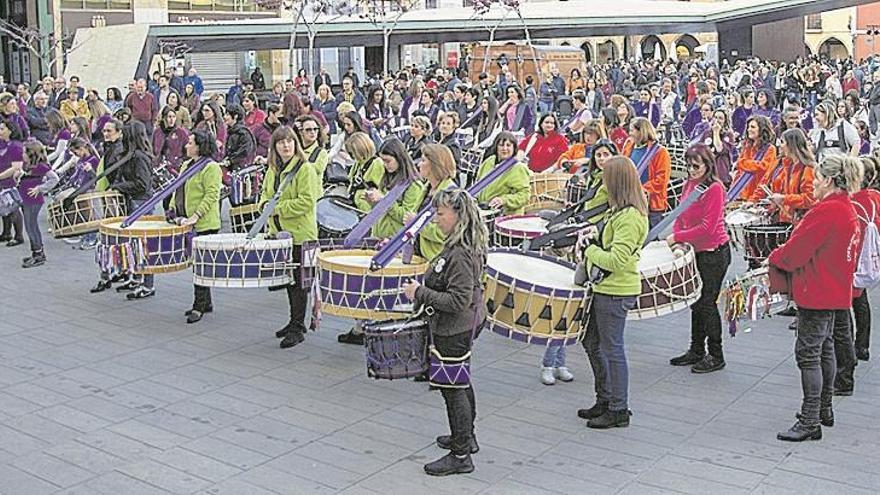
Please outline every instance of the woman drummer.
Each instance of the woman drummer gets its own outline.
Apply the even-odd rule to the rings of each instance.
[[[729,238],[724,224],[725,201],[725,189],[716,174],[715,158],[709,146],[699,143],[690,147],[685,155],[689,176],[682,193],[683,198],[688,197],[695,188],[701,185],[708,189],[674,221],[673,232],[666,240],[670,247],[682,242],[693,245],[698,272],[703,283],[700,297],[691,307],[691,340],[690,349],[682,355],[671,359],[670,364],[674,366],[691,366],[692,373],[707,373],[724,369],[725,363],[722,348],[722,324],[717,302],[724,278],[731,261]]]
[[[482,318],[481,301],[477,300],[487,253],[488,233],[482,221],[477,204],[466,191],[460,189],[440,190],[431,203],[436,209],[434,224],[446,239],[441,252],[433,260],[422,285],[417,282],[409,282],[404,285],[406,295],[414,301],[415,307],[431,307],[434,311],[428,322],[435,349],[444,358],[463,357],[471,351],[474,331]],[[479,450],[474,434],[475,402],[473,387],[468,384],[462,388],[440,388],[446,407],[451,434],[439,436],[436,440],[439,448],[451,450],[449,454],[424,466],[426,474],[437,476],[468,473],[475,470],[470,456]]]
[[[441,144],[431,144],[424,147],[422,158],[418,163],[419,176],[425,181],[423,198],[417,211],[430,204],[438,193],[455,185],[453,178],[456,171],[456,164],[450,150]],[[432,223],[425,226],[419,234],[416,246],[416,252],[421,256],[429,261],[435,259],[440,253],[446,240],[446,236],[436,224]],[[404,223],[408,223],[415,217],[417,213],[404,213]]]
[[[328,162],[328,153],[326,149],[327,138],[322,125],[319,120],[313,115],[308,114],[298,117],[294,123],[302,144],[304,154],[313,165],[320,181],[322,181]]]
[[[777,163],[777,150],[774,145],[775,137],[771,123],[765,116],[751,116],[747,121],[745,128],[745,135],[736,165],[737,174],[734,183],[745,173],[751,173],[752,177],[748,184],[743,188],[739,198],[746,200],[752,196],[759,187],[765,173]]]
[[[281,192],[275,208],[268,222],[269,235],[276,235],[282,231],[289,233],[293,240],[293,264],[300,265],[302,258],[302,244],[307,241],[313,241],[317,239],[316,205],[321,191],[319,179],[313,165],[308,162],[294,130],[287,126],[283,126],[274,131],[270,145],[267,170],[259,202],[260,210],[273,198],[286,177],[298,167],[296,174]],[[281,349],[289,348],[303,342],[306,329],[305,321],[308,298],[308,290],[303,288],[298,279],[286,286],[290,313],[290,319],[287,325],[276,333],[276,338],[284,338],[280,343]]]
[[[219,164],[213,161],[213,157],[216,152],[216,142],[212,135],[206,131],[198,129],[188,136],[185,151],[188,159],[180,165],[181,174],[190,167],[204,160],[209,161],[202,169],[177,188],[172,197],[170,210],[166,212],[166,217],[179,225],[192,225],[196,236],[201,235],[218,234],[220,227],[220,191],[222,183],[222,171]],[[194,285],[194,299],[192,308],[185,312],[188,325],[202,320],[203,314],[213,312],[211,292],[209,287]]]
[[[767,199],[771,201],[770,212],[776,214],[780,223],[789,224],[796,222],[815,202],[813,191],[814,168],[816,163],[812,149],[803,130],[794,128],[787,130],[782,134],[780,150],[783,157],[774,169],[766,174],[761,184],[748,199],[752,203]]]
[[[504,215],[522,214],[530,196],[530,173],[528,168],[523,162],[517,162],[514,166],[480,192],[477,196],[477,200],[492,209],[502,209]],[[517,142],[515,137],[510,132],[504,131],[497,136],[492,147],[488,152],[489,156],[482,163],[478,171],[477,180],[481,179],[506,160],[515,157]]]
[[[586,165],[590,163],[592,154],[594,147],[599,140],[605,138],[604,132],[601,123],[598,119],[591,119],[585,123],[580,134],[580,141],[571,144],[567,150],[561,154],[554,165],[544,171],[546,173],[565,172],[576,174]]]
[[[860,230],[856,213],[849,195],[860,187],[862,179],[862,166],[857,158],[836,154],[826,158],[816,167],[813,193],[817,202],[801,220],[785,244],[772,251],[768,259],[769,264],[787,273],[790,278],[790,291],[798,308],[797,340],[795,346],[795,358],[801,373],[803,400],[797,422],[790,429],[778,433],[777,439],[785,441],[819,440],[822,436],[820,423],[830,427],[833,423],[832,399],[836,369],[834,329],[837,318],[847,318],[852,301],[854,274],[859,254]]]
[[[596,402],[591,408],[578,410],[578,416],[588,420],[587,426],[593,428],[627,427],[631,413],[628,408],[628,366],[625,353],[623,334],[628,311],[635,306],[637,296],[641,291],[641,279],[636,267],[648,232],[648,207],[639,177],[632,161],[625,157],[613,157],[606,162],[603,172],[603,182],[607,190],[610,209],[605,225],[600,233],[592,226],[584,238],[586,247],[582,252],[586,273],[591,274],[593,295],[589,321],[583,343],[594,374]]]
[[[618,151],[613,142],[608,139],[600,139],[594,147],[592,155],[585,173],[574,177],[580,181],[583,191],[581,199],[585,196],[589,197],[578,210],[578,213],[591,210],[608,203],[608,196],[603,180],[603,172],[605,164],[613,157],[618,155]],[[604,215],[604,210],[582,220],[592,224],[598,223]]]
[[[650,159],[647,165],[643,167],[640,178],[644,190],[648,197],[649,215],[648,213],[649,223],[651,227],[657,224],[661,219],[668,206],[667,199],[669,181],[671,173],[671,160],[668,150],[661,144],[657,140],[655,128],[647,118],[637,117],[632,120],[630,127],[629,137],[620,154],[631,159],[638,167],[642,160]],[[653,156],[648,159],[648,154],[653,152]]]
[[[382,162],[376,155],[376,148],[371,138],[365,132],[355,132],[345,141],[345,150],[355,162],[349,172],[349,195],[355,206],[362,211],[368,211],[370,207],[365,198],[366,189],[378,187],[384,175],[384,166]]]

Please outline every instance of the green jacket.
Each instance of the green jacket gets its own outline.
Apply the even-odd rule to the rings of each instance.
[[[393,236],[403,228],[404,224],[403,218],[406,213],[417,213],[419,209],[425,194],[425,185],[420,181],[415,181],[407,188],[402,196],[393,204],[389,208],[386,212],[374,225],[372,229],[372,236],[380,239],[389,238]],[[385,195],[389,191],[383,191]]]
[[[222,180],[222,172],[219,164],[211,161],[203,169],[188,180],[184,186],[184,197],[185,211],[176,214],[189,217],[195,215],[200,217],[193,229],[197,232],[201,232],[220,229],[221,224],[220,211],[220,192]],[[191,159],[181,164],[180,173],[183,173],[195,161]],[[172,196],[171,205],[176,205],[176,196],[181,191],[177,190]]]
[[[95,191],[108,191],[110,183],[107,177],[103,177],[96,182]],[[102,174],[104,170],[104,157],[100,158],[100,159],[95,171],[95,174],[98,175]]]
[[[607,189],[603,183],[603,174],[602,170],[597,168],[591,172],[587,178],[586,188],[591,189],[598,185],[597,191],[593,198],[584,203],[580,211],[586,211],[601,205],[607,203],[608,199]],[[607,210],[604,212],[585,219],[589,223],[593,224],[597,223],[606,216]]]
[[[321,188],[319,179],[313,165],[309,163],[304,163],[292,181],[282,192],[273,214],[269,220],[269,233],[273,234],[281,230],[289,232],[292,236],[295,244],[300,246],[304,241],[317,240],[316,204],[321,194]],[[276,187],[276,173],[273,167],[268,167],[263,182],[262,192],[260,198],[260,210],[274,196]],[[296,158],[291,160],[285,167],[281,175],[279,185],[283,182],[285,175],[291,171],[297,162]]]
[[[363,172],[363,184],[371,184],[366,187],[377,187],[381,184],[385,171],[384,164],[381,159],[373,156],[372,160],[365,163],[356,163],[351,170],[349,176],[351,187],[355,185],[355,178]],[[363,187],[355,191],[352,198],[356,207],[363,212],[369,212],[373,207],[365,200],[366,188]]]
[[[630,207],[611,212],[601,235],[601,246],[594,244],[589,245],[584,252],[587,272],[589,274],[593,265],[608,272],[602,281],[593,286],[593,292],[613,296],[635,296],[641,294],[641,279],[637,266],[642,248],[648,234],[648,219],[634,208]]]
[[[324,175],[328,162],[328,154],[327,150],[322,148],[318,155],[313,163],[313,167],[314,167],[320,182],[323,182]],[[319,146],[317,141],[310,146],[304,149],[304,153],[307,158],[310,158],[315,149]]]
[[[503,202],[503,215],[521,214],[528,203],[530,196],[530,172],[527,166],[520,161],[477,195],[477,200],[481,203],[486,203],[499,196]],[[496,166],[496,158],[493,154],[481,164],[477,176],[478,180],[487,175]]]
[[[445,243],[446,237],[433,221],[422,229],[418,237],[419,247],[419,251],[423,257],[430,261],[432,260],[442,252]],[[438,186],[438,190],[433,192],[434,194],[445,189],[454,184],[453,179],[447,179]],[[425,198],[430,186],[426,185],[423,190],[422,195],[423,200],[419,204],[426,204],[434,198],[429,199]]]

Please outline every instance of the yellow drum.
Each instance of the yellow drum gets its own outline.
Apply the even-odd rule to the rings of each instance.
[[[53,236],[57,238],[73,236],[97,231],[103,220],[126,215],[125,201],[123,196],[119,193],[114,191],[103,191],[80,194],[68,205],[63,204],[67,195],[63,194],[47,207],[48,216]]]
[[[249,230],[256,221],[260,215],[261,211],[258,204],[249,204],[230,208],[229,213],[230,214],[231,228],[233,233],[248,233]],[[262,233],[266,233],[266,227],[264,226]]]
[[[547,174],[535,174],[531,176],[530,183],[530,188],[531,192],[529,202],[526,207],[526,211],[534,211],[544,209],[560,209],[564,206],[566,198],[566,187],[573,174],[565,173],[549,173]]]
[[[190,264],[192,237],[192,226],[180,226],[168,223],[163,216],[145,216],[135,222],[128,228],[121,228],[123,217],[106,220],[100,227],[98,244],[96,250],[96,260],[101,270],[113,273],[130,272],[140,274],[155,274],[176,272],[187,269]]]
[[[329,314],[348,318],[377,320],[403,317],[412,312],[412,302],[403,293],[402,284],[409,279],[421,282],[429,266],[427,261],[414,255],[411,264],[404,264],[400,258],[396,258],[383,269],[376,271],[370,271],[371,260],[377,251],[371,250],[344,250],[325,251],[318,254],[318,277],[323,311]]]

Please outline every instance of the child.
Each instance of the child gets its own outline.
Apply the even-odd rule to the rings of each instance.
[[[64,188],[72,192],[95,177],[98,161],[97,153],[88,141],[79,136],[70,140],[69,149],[73,156],[70,160],[55,171],[59,176],[64,174],[69,168],[74,167]],[[74,238],[70,243],[79,244],[78,249],[83,250],[94,249],[97,239],[97,232],[90,232],[85,234],[80,238]],[[58,197],[62,200],[66,198],[68,194],[63,193]]]
[[[18,189],[22,199],[22,210],[25,228],[30,244],[32,256],[24,259],[22,268],[30,268],[42,265],[46,262],[38,219],[39,214],[44,202],[44,195],[58,183],[58,177],[48,163],[46,149],[43,144],[37,141],[27,141],[24,146],[24,164],[22,170],[18,173],[19,177]]]
[[[557,378],[564,382],[570,382],[575,378],[565,364],[566,353],[564,345],[548,346],[545,349],[542,365],[541,382],[546,385],[554,385]]]

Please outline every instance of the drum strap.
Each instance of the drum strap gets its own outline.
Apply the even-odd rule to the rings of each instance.
[[[143,215],[153,210],[156,205],[174,192],[179,187],[202,170],[207,164],[211,162],[211,157],[202,157],[184,171],[180,173],[178,177],[168,184],[146,201],[126,218],[123,221],[121,225],[124,229],[128,227]]]
[[[656,154],[659,150],[660,146],[655,142],[650,147],[641,158],[636,166],[639,177],[643,175],[649,164],[653,159]]]
[[[247,239],[253,239],[257,234],[263,230],[269,218],[273,213],[281,194],[292,181],[299,171],[304,162],[300,160],[287,175],[285,175],[283,182],[280,181],[280,172],[276,175],[275,180],[276,188],[275,193],[269,202],[265,206],[259,217],[251,227],[247,234]],[[276,228],[279,232],[283,230],[280,224],[280,221],[276,216],[275,223]]]
[[[704,182],[695,187],[685,199],[673,210],[665,215],[663,219],[656,224],[654,228],[650,230],[645,241],[645,245],[654,240],[680,216],[685,211],[699,199],[709,188]]]
[[[725,204],[728,203],[739,196],[742,191],[752,180],[754,176],[751,172],[745,172],[740,174],[736,180],[731,186],[727,193]],[[761,161],[768,150],[769,150],[770,144],[768,143],[763,146],[754,157],[754,161]]]
[[[388,210],[399,198],[403,196],[408,187],[412,184],[412,180],[405,179],[401,181],[390,190],[360,221],[346,237],[343,242],[343,246],[346,250],[351,248],[362,240],[377,221],[385,215]]]

